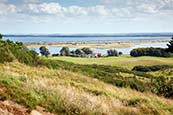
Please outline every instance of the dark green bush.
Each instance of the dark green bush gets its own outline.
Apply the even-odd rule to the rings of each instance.
[[[109,49],[111,50],[107,50],[108,57],[109,56],[119,56],[119,54],[117,50],[115,49]]]
[[[168,68],[173,68],[173,66],[165,65],[156,65],[154,66],[136,66],[131,70],[135,71],[146,72],[157,71],[162,70]]]

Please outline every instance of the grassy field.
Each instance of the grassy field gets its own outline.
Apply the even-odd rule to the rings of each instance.
[[[79,73],[75,73],[68,71],[60,69],[49,69],[45,67],[32,67],[16,62],[0,64],[0,90],[1,99],[8,100],[12,100],[20,104],[27,106],[30,110],[34,109],[38,105],[47,109],[46,110],[56,114],[88,114],[93,114],[124,115],[137,115],[141,114],[154,115],[169,115],[173,114],[173,100],[160,97],[150,93],[141,93],[131,89],[127,88],[119,88],[103,82],[99,80],[89,77]]]
[[[92,64],[109,65],[123,67],[128,69],[132,69],[134,66],[139,65],[145,65],[149,66],[154,65],[173,65],[173,59],[171,58],[154,57],[145,56],[143,57],[132,57],[128,55],[122,55],[124,56],[117,57],[113,57],[97,58],[83,58],[67,57],[51,57],[51,59],[67,61],[80,64]]]

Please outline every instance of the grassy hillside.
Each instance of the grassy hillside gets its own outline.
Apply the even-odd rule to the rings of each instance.
[[[124,68],[131,69],[135,66],[138,65],[148,65],[146,66],[155,65],[164,65],[168,64],[169,65],[173,65],[173,59],[171,58],[154,57],[147,56],[139,57],[132,57],[128,55],[122,55],[124,56],[117,57],[113,57],[97,58],[83,58],[67,57],[55,57],[51,58],[51,59],[67,61],[76,63],[81,64],[93,64],[110,65],[124,67]]]
[[[162,114],[165,115],[169,115],[173,114],[173,100],[159,97],[150,93],[142,93],[132,90],[128,88],[118,88],[114,86],[110,85],[98,80],[79,73],[75,73],[67,71],[60,69],[57,70],[53,69],[49,69],[45,67],[32,67],[16,62],[0,64],[0,84],[1,92],[0,90],[1,99],[5,100],[8,99],[15,101],[20,104],[24,105],[31,109],[35,108],[38,105],[43,107],[47,110],[53,113],[59,114],[63,114],[67,113],[72,114],[107,114],[111,115],[120,114],[130,114],[137,115],[141,114],[154,115]]]
[[[160,114],[166,115],[173,114],[173,92],[172,65],[171,67],[173,59],[169,58],[145,57],[133,58],[126,55],[121,57],[99,58],[95,59],[63,57],[51,58],[38,57],[36,52],[28,50],[22,43],[18,42],[15,43],[9,40],[4,41],[0,40],[0,90],[0,110],[2,105],[4,108],[4,103],[12,102],[24,105],[28,108],[28,112],[40,106],[44,108],[49,112],[57,114],[87,114],[107,114],[111,115],[120,114],[130,114],[134,115],[145,114],[157,115]],[[163,65],[165,66],[143,67],[142,71],[147,68],[152,68],[152,70],[158,67],[163,68],[155,72],[146,72],[132,71],[131,69],[137,65]],[[165,77],[160,77],[161,74]],[[138,66],[139,69],[142,66]]]

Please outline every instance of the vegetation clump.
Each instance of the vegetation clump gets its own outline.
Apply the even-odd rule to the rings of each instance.
[[[119,52],[115,49],[111,49],[107,51],[108,56],[118,56],[119,54]],[[120,52],[120,54],[121,54],[121,53]]]
[[[25,45],[21,42],[15,42],[8,40],[2,40],[1,38],[0,43],[0,63],[8,62],[12,62],[12,61],[16,60],[22,63],[24,63],[30,65],[36,65],[36,64],[38,61],[38,55],[35,51],[31,50],[30,50],[24,46]]]
[[[70,56],[70,49],[67,47],[63,47],[60,51],[60,55],[63,56]]]
[[[152,80],[152,84],[153,88],[152,86],[152,92],[158,95],[160,95],[168,98],[172,98],[173,96],[173,79],[169,79],[162,76],[158,77],[156,79]]]
[[[173,53],[173,36],[169,42],[170,43],[166,45],[168,46],[167,52],[169,52]]]
[[[42,56],[44,56],[48,57],[48,56],[50,53],[48,49],[44,46],[41,46],[39,49]]]
[[[171,57],[171,54],[168,52],[166,52],[166,49],[162,48],[155,48],[152,47],[148,48],[139,48],[133,49],[130,53],[130,55],[133,57],[146,56],[150,56],[165,57]]]
[[[131,70],[135,71],[146,72],[156,71],[163,70],[169,68],[173,68],[173,66],[165,65],[156,65],[154,66],[136,66]]]

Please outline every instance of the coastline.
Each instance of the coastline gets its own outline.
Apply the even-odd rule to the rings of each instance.
[[[107,49],[112,48],[129,48],[135,45],[146,44],[150,44],[165,43],[169,41],[169,40],[165,39],[167,40],[147,40],[131,41],[93,41],[77,42],[39,42],[25,43],[25,45],[29,48],[44,46],[49,46],[62,47],[77,48],[81,48],[85,47],[92,48]]]

